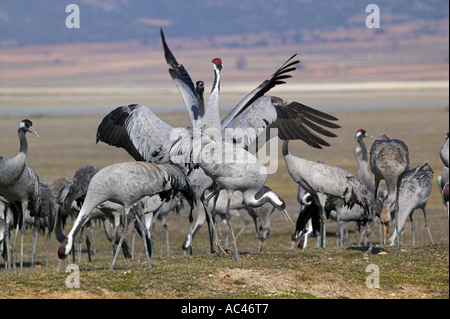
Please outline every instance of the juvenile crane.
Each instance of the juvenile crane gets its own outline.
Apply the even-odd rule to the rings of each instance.
[[[388,191],[388,198],[384,203],[383,208],[380,214],[380,221],[383,226],[384,238],[386,237],[387,225],[391,217],[391,213],[392,207],[394,207],[395,227],[397,234],[398,232],[398,217],[399,203],[398,198],[399,190],[403,176],[409,171],[409,151],[407,146],[403,141],[396,139],[390,139],[385,135],[383,135],[381,140],[377,140],[372,144],[370,152],[370,168],[375,177],[375,192],[374,196],[376,201],[376,194],[380,181],[384,178]],[[397,249],[400,250],[399,242],[397,239]]]

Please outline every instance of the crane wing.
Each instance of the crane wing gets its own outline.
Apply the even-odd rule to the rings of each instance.
[[[278,97],[264,96],[258,99],[231,121],[224,129],[226,141],[236,143],[241,145],[253,154],[257,152],[271,136],[271,128],[278,128],[278,137],[283,140],[291,140],[300,139],[309,145],[315,148],[319,148],[330,145],[318,135],[329,137],[336,137],[336,135],[327,129],[335,129],[341,127],[331,121],[337,121],[337,118],[323,112],[294,101],[284,100]]]
[[[231,121],[251,105],[259,98],[269,91],[271,89],[277,85],[281,84],[285,84],[284,80],[289,78],[293,76],[286,74],[295,70],[295,65],[299,63],[299,60],[291,61],[298,54],[294,54],[274,73],[257,87],[243,98],[230,112],[222,121],[222,128],[226,127]]]
[[[163,46],[165,58],[167,63],[170,67],[169,69],[169,73],[177,87],[181,95],[187,109],[191,123],[193,123],[193,121],[198,119],[198,103],[193,82],[187,71],[184,66],[179,64],[171,51],[166,43],[164,34],[161,28],[160,33]]]
[[[84,198],[87,193],[88,187],[91,180],[94,175],[98,172],[98,168],[92,165],[88,165],[82,167],[77,170],[75,174],[66,196],[64,205],[64,209],[68,210],[75,199],[81,208]]]
[[[131,105],[118,107],[104,117],[97,130],[96,142],[101,141],[113,146],[124,148],[136,161],[145,161],[159,163],[167,162],[169,158],[169,152],[171,144],[170,137],[173,127],[167,124],[156,116],[148,107],[142,105],[132,104]]]

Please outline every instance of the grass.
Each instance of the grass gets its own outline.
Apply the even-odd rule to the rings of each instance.
[[[164,257],[153,257],[151,268],[147,268],[145,260],[141,258],[130,260],[119,260],[116,269],[109,270],[110,258],[80,264],[80,288],[66,288],[66,279],[69,273],[64,272],[64,265],[59,273],[55,271],[55,267],[6,271],[0,272],[0,284],[3,298],[119,298],[230,299],[327,298],[448,298],[448,244],[428,246],[412,247],[404,246],[400,252],[390,247],[381,249],[387,254],[365,255],[360,249],[354,246],[340,249],[335,248],[298,250],[294,249],[246,253],[240,262],[223,255],[204,255]],[[380,274],[380,289],[371,289],[366,287],[366,278],[372,273],[366,271],[366,267],[371,264],[378,265]]]

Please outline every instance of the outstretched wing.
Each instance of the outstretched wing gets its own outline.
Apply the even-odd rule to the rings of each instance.
[[[148,107],[142,105],[132,104],[131,105],[118,107],[104,117],[97,130],[96,142],[101,141],[116,147],[123,148],[137,161],[145,161],[157,163],[163,163],[169,160],[169,152],[171,144],[170,137],[173,127],[167,124],[156,116]]]
[[[163,45],[165,58],[167,63],[170,67],[169,69],[169,73],[177,87],[182,97],[188,112],[191,123],[193,123],[193,120],[198,120],[198,103],[193,82],[187,71],[184,66],[179,64],[171,51],[166,43],[164,34],[162,30],[160,30],[162,43]]]
[[[278,97],[264,96],[258,99],[230,122],[224,129],[226,141],[239,144],[252,153],[256,153],[272,135],[270,129],[274,128],[278,129],[277,136],[283,140],[294,140],[298,139],[302,140],[309,145],[315,148],[321,148],[329,145],[320,135],[328,137],[336,137],[336,135],[328,130],[340,128],[338,124],[332,123],[338,119],[328,114],[294,101],[284,100]]]
[[[222,121],[222,128],[226,127],[232,120],[254,103],[257,99],[261,97],[271,89],[277,85],[284,84],[286,83],[283,80],[293,77],[286,73],[296,70],[295,65],[299,63],[299,60],[292,60],[297,54],[292,55],[279,69],[241,100],[230,112]]]

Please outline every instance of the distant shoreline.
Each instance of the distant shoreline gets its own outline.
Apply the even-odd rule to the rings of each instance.
[[[69,115],[92,114],[106,114],[119,105],[137,103],[149,106],[156,113],[184,112],[185,108],[181,101],[177,88],[173,85],[157,87],[10,87],[0,87],[0,116],[30,115]],[[387,81],[385,82],[355,82],[333,83],[294,83],[274,88],[270,94],[303,103],[326,111],[345,110],[394,109],[422,108],[427,109],[448,107],[449,95],[449,81]],[[247,93],[254,89],[254,85],[246,83],[223,84],[221,92],[221,108],[223,112],[227,112]]]

